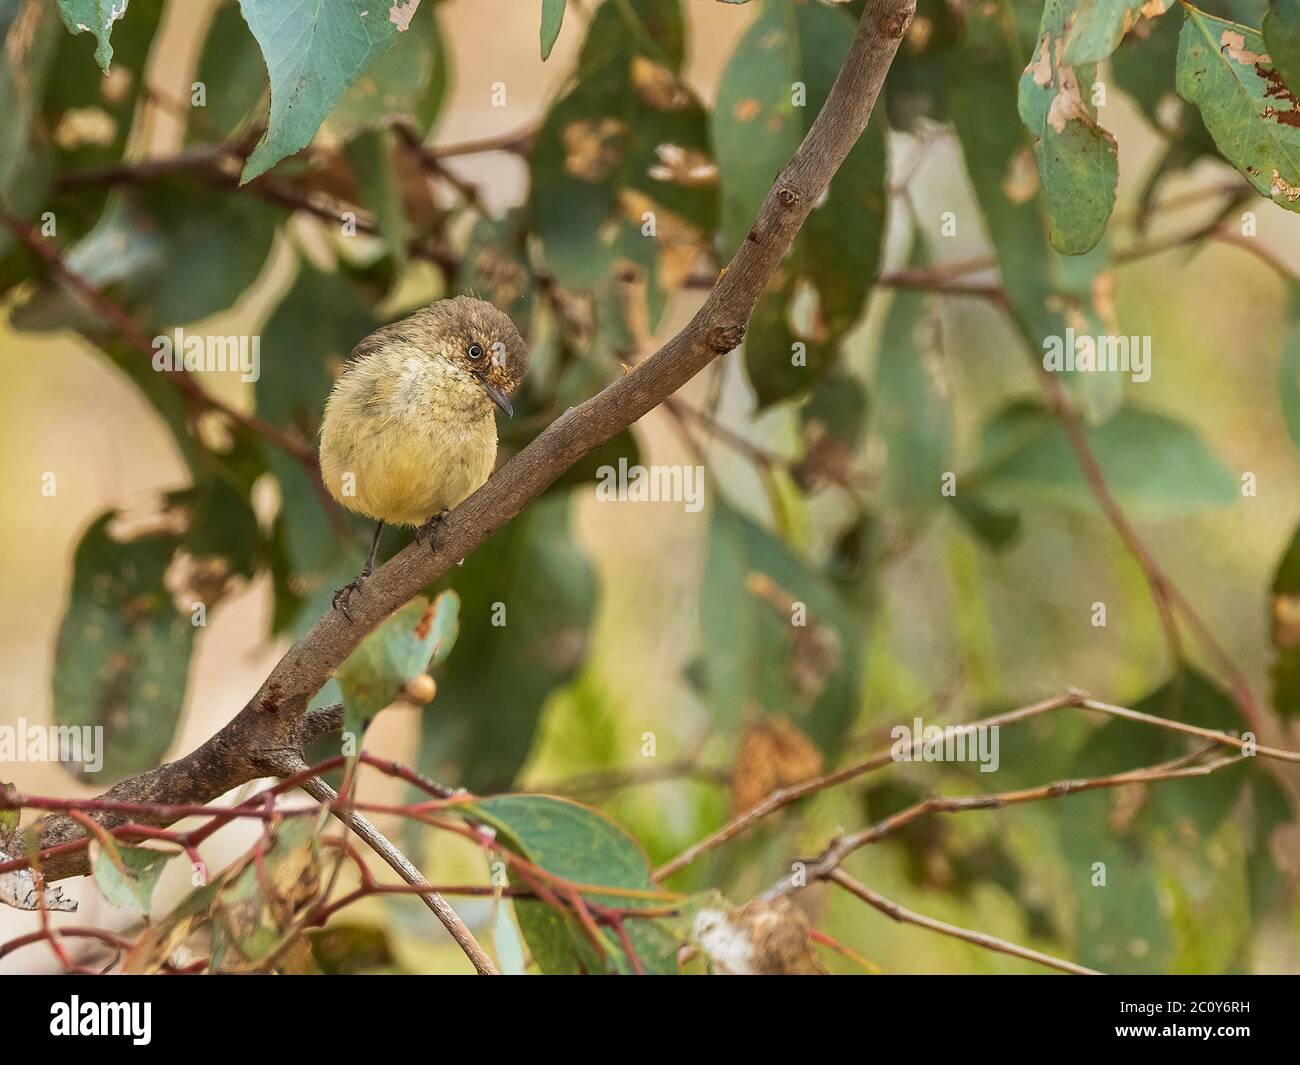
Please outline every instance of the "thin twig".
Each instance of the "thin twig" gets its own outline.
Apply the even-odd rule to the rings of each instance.
[[[333,814],[353,831],[409,884],[422,885],[427,883],[418,868],[365,817],[349,807],[341,807],[337,802],[338,794],[328,783],[319,777],[313,776],[303,781],[300,785],[304,791],[323,804],[327,804]],[[434,914],[461,948],[480,975],[499,975],[499,971],[452,906],[438,892],[428,891],[418,896]]]
[[[915,913],[877,893],[837,867],[827,878],[894,920],[912,924],[998,952],[1030,961],[1076,975],[1103,975],[1097,971],[1010,942],[987,934],[969,930]]]

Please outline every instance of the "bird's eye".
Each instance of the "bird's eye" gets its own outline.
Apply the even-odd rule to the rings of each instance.
[[[468,349],[468,355],[470,359],[476,361],[482,358],[484,354],[484,348],[479,343],[472,343]]]

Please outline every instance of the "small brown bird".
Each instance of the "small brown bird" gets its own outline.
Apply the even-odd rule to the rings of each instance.
[[[400,321],[377,330],[359,343],[327,401],[321,432],[320,458],[322,478],[331,496],[349,510],[378,521],[362,574],[334,594],[334,606],[348,616],[348,600],[372,572],[384,524],[419,526],[418,539],[428,540],[444,515],[484,484],[494,469],[497,447],[494,406],[512,416],[511,397],[527,370],[528,350],[511,318],[491,304],[470,296],[438,301]]]

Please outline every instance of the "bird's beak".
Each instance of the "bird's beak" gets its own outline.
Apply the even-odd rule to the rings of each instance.
[[[513,416],[513,408],[509,398],[504,392],[484,378],[480,383],[491,400],[508,416]]]

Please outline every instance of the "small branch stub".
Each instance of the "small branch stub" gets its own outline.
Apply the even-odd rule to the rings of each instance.
[[[710,328],[706,336],[706,342],[712,351],[719,355],[727,353],[737,347],[744,338],[746,330],[745,323],[733,325],[721,325]]]

